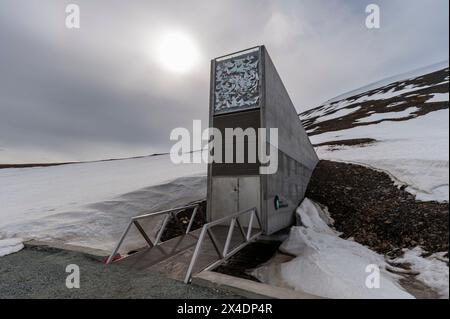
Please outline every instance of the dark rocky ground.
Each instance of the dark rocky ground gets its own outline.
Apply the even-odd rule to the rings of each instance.
[[[449,203],[427,202],[416,201],[415,196],[396,186],[387,174],[357,165],[321,160],[316,168],[307,191],[307,197],[328,207],[331,215],[335,222],[334,227],[343,233],[344,238],[353,237],[355,241],[368,246],[380,253],[393,257],[401,255],[401,249],[422,246],[428,253],[448,251],[449,245]]]
[[[330,115],[341,109],[339,105],[341,101],[336,101],[328,105],[327,103],[316,108],[310,109],[300,114],[305,130],[310,131],[309,136],[317,135],[323,133],[376,124],[385,121],[405,121],[416,117],[425,115],[431,112],[443,109],[448,109],[449,105],[448,101],[434,102],[427,102],[435,93],[449,93],[449,88],[447,80],[449,69],[446,68],[441,70],[406,80],[396,82],[344,99],[348,103],[343,109],[352,109],[359,106],[359,109],[347,115],[323,121],[319,119],[324,115]],[[371,122],[360,122],[359,120],[375,113],[398,112],[403,111],[411,107],[415,107],[418,109],[409,115],[401,118],[375,120]],[[410,86],[414,86],[418,89],[413,92],[406,92],[393,97],[373,100],[369,100],[362,102],[357,100],[364,96],[372,96],[382,93],[401,91]]]
[[[258,282],[259,280],[249,274],[249,270],[256,268],[260,265],[270,260],[276,252],[281,244],[281,241],[275,241],[261,241],[253,242],[249,244],[220,266],[214,269],[214,271],[225,274]]]
[[[351,139],[339,140],[329,141],[313,145],[314,147],[327,146],[332,147],[337,146],[335,147],[350,146],[364,146],[377,142],[375,139],[369,138],[360,138],[358,139]]]
[[[189,209],[178,212],[175,216],[174,214],[168,222],[165,230],[161,237],[161,241],[166,241],[175,237],[185,234],[192,215],[194,209]],[[203,226],[206,221],[206,201],[200,202],[200,206],[194,218],[193,223],[191,227],[191,231],[199,228]]]

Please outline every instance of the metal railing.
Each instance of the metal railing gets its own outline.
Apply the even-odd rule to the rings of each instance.
[[[117,244],[111,254],[107,259],[106,264],[110,264],[113,260],[117,253],[125,238],[130,230],[133,224],[142,236],[150,248],[159,245],[161,242],[161,238],[168,223],[171,217],[176,217],[176,214],[184,210],[193,208],[192,214],[187,227],[185,234],[189,233],[193,224],[196,215],[200,205],[202,201],[181,207],[178,207],[161,211],[145,214],[137,216],[131,218],[125,230],[121,236]],[[149,236],[145,231],[139,221],[149,218],[164,214],[166,215],[158,232],[154,241],[151,240]]]
[[[208,223],[204,225],[201,232],[184,280],[185,283],[189,283],[196,263],[201,250],[202,245],[206,235],[208,235],[220,259],[207,266],[204,270],[209,270],[214,268],[221,264],[248,244],[262,234],[262,225],[256,208],[252,208],[222,218]],[[219,244],[213,232],[212,227],[220,225],[229,222],[228,230],[226,239],[223,250],[219,250]],[[244,241],[234,248],[230,250],[231,239],[236,225],[237,225],[240,232],[243,237]],[[247,231],[246,232],[238,218],[248,214],[250,214]],[[255,217],[259,226],[259,231],[252,235],[253,224]]]

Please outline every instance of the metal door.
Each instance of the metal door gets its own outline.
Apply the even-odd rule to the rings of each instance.
[[[261,198],[260,189],[260,176],[240,176],[238,177],[213,177],[212,181],[211,200],[211,209],[210,211],[211,221],[233,214],[239,211],[256,207],[259,215],[261,217],[260,202]],[[242,226],[247,226],[248,216],[240,222],[244,225]]]

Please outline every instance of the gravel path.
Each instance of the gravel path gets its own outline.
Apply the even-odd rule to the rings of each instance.
[[[25,249],[17,253],[6,256],[0,258],[0,299],[10,298],[139,298],[237,298],[238,296],[222,291],[214,290],[194,285],[186,285],[180,282],[166,278],[158,274],[133,271],[119,265],[106,266],[91,256],[80,253],[72,252],[49,248],[42,248],[34,247]],[[69,274],[65,272],[66,266],[70,264],[77,264],[80,269],[80,288],[68,289],[65,284],[66,278]]]

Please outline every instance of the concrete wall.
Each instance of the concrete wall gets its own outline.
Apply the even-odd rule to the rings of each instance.
[[[293,223],[296,209],[303,199],[313,170],[318,162],[318,158],[304,129],[286,89],[267,51],[263,47],[264,71],[264,92],[262,114],[263,121],[262,126],[268,128],[278,128],[279,167],[276,174],[263,176],[263,183],[265,190],[263,198],[264,213],[263,217],[266,230],[269,234],[288,226]],[[277,194],[287,206],[276,210],[273,201]]]
[[[291,225],[294,220],[296,209],[303,199],[312,173],[318,161],[317,156],[301,123],[294,106],[279,76],[273,63],[264,47],[260,47],[259,63],[260,85],[259,110],[239,112],[213,116],[214,94],[215,60],[212,61],[210,115],[210,127],[216,127],[221,130],[225,127],[257,127],[258,118],[255,119],[255,113],[259,119],[260,127],[271,128],[278,128],[278,171],[271,175],[261,175],[258,183],[248,184],[253,186],[244,190],[234,190],[239,187],[228,187],[227,184],[234,183],[233,177],[237,178],[235,185],[239,185],[239,178],[246,176],[257,176],[254,165],[244,164],[221,165],[213,164],[208,166],[208,218],[212,220],[224,216],[231,207],[240,207],[236,210],[247,208],[242,206],[259,206],[254,203],[256,197],[260,202],[260,213],[265,233],[270,234]],[[286,206],[276,210],[274,204],[274,199],[277,194]],[[243,201],[242,205],[235,204],[247,193],[249,201]],[[244,123],[240,120],[250,116]],[[214,193],[213,187],[218,188]],[[221,195],[225,198],[217,198]],[[256,192],[258,196],[254,196]]]

